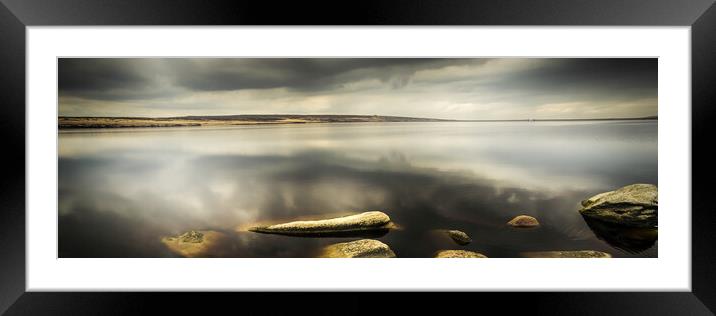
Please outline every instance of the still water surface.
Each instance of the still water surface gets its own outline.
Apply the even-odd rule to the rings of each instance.
[[[271,235],[236,231],[252,223],[354,211],[383,210],[400,228],[377,238],[390,246],[398,257],[431,257],[438,249],[463,249],[477,251],[491,257],[520,257],[522,251],[574,250],[593,249],[607,252],[616,257],[657,257],[657,241],[630,238],[631,233],[585,221],[578,212],[582,199],[632,183],[657,183],[657,121],[594,121],[590,122],[351,123],[224,127],[77,130],[59,132],[59,257],[173,257],[159,239],[191,230],[217,230],[232,237],[222,254],[233,257],[312,257],[324,245],[361,238],[312,238]],[[543,226],[537,229],[521,230],[506,228],[505,223],[518,214],[535,215]],[[449,239],[431,232],[436,229],[459,229],[472,236],[473,243],[459,247]]]

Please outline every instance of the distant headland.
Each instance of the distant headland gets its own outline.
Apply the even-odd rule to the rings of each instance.
[[[526,122],[559,121],[594,121],[617,120],[657,120],[658,116],[653,116],[633,118],[603,118],[581,119],[535,119],[529,118],[523,119],[485,120],[464,120],[390,116],[368,115],[312,115],[290,114],[251,114],[247,115],[186,116],[172,117],[78,117],[62,116],[58,117],[58,129],[88,128],[129,128],[152,127],[176,127],[209,126],[255,125],[266,124],[297,124],[320,123],[357,123],[380,122]]]

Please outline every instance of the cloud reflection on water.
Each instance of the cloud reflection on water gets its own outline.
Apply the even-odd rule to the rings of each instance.
[[[498,130],[424,125],[432,133],[398,126],[379,128],[362,126],[255,129],[221,129],[213,131],[192,131],[61,134],[59,166],[60,257],[144,257],[171,256],[158,241],[162,236],[175,235],[188,230],[208,229],[226,232],[232,236],[234,255],[240,257],[310,257],[323,245],[347,240],[343,238],[302,238],[235,232],[236,227],[260,221],[348,211],[384,210],[402,229],[378,238],[390,245],[399,257],[429,257],[437,248],[454,246],[435,239],[429,232],[434,229],[461,229],[476,241],[465,248],[495,257],[516,255],[522,251],[593,249],[615,253],[615,249],[597,239],[578,213],[579,201],[596,193],[634,182],[656,182],[655,129],[655,125],[581,126],[577,129],[556,125],[526,132],[521,127]],[[544,226],[532,232],[508,230],[503,224],[519,213],[536,216]],[[656,256],[654,249],[635,255]],[[511,181],[499,170],[510,170],[506,175],[514,175]]]

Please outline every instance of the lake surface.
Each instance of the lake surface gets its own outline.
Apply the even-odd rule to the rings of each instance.
[[[580,200],[633,183],[657,183],[657,121],[593,121],[585,122],[472,122],[303,124],[224,127],[73,130],[59,132],[59,257],[177,257],[160,242],[161,238],[193,230],[216,230],[231,237],[220,254],[231,257],[314,257],[323,246],[362,238],[307,238],[253,233],[240,230],[254,223],[371,210],[383,210],[400,228],[374,238],[388,244],[399,257],[431,257],[439,249],[462,249],[480,252],[490,257],[521,257],[524,251],[575,250],[600,250],[618,257],[657,257],[657,241],[621,229],[588,222],[579,214]],[[520,213],[537,217],[542,226],[536,229],[513,229],[504,224]],[[459,246],[446,237],[433,231],[437,229],[459,229],[474,239],[468,246]]]

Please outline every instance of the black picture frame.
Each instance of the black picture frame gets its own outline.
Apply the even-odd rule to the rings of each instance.
[[[26,26],[97,25],[462,25],[538,25],[615,26],[633,25],[654,26],[691,26],[692,202],[692,291],[673,293],[658,292],[642,293],[473,293],[433,295],[427,298],[425,293],[409,295],[407,300],[377,298],[378,293],[274,293],[279,297],[270,299],[281,303],[268,306],[274,311],[310,310],[321,313],[355,314],[371,311],[375,306],[368,302],[384,300],[398,310],[443,302],[446,312],[449,306],[489,310],[493,307],[549,314],[608,315],[612,314],[649,315],[665,314],[710,315],[716,310],[716,274],[711,271],[716,258],[716,231],[711,229],[716,222],[707,182],[715,174],[706,154],[711,146],[708,127],[714,118],[712,107],[716,105],[716,7],[713,0],[533,0],[529,1],[507,0],[472,1],[464,0],[423,0],[331,2],[217,1],[142,0],[122,1],[76,0],[0,0],[0,127],[5,137],[3,151],[6,162],[0,195],[0,311],[10,315],[29,315],[136,314],[150,311],[152,306],[161,308],[163,314],[186,313],[205,313],[208,307],[228,306],[239,312],[266,311],[266,293],[49,293],[25,291],[25,158],[25,84]],[[321,306],[320,311],[312,307],[312,302]]]

